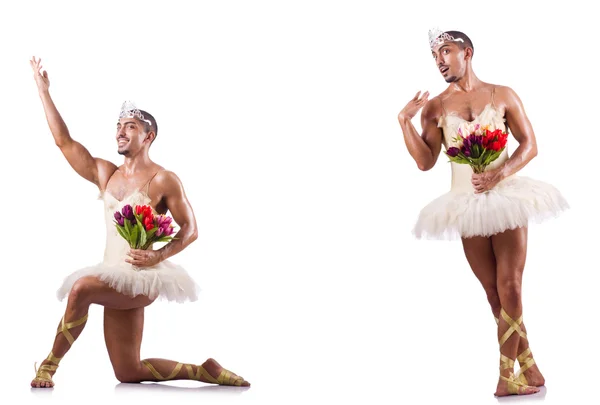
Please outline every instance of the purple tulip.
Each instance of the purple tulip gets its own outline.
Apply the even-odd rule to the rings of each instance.
[[[172,227],[169,226],[164,229],[164,233],[167,237],[168,236],[172,235],[173,231],[173,227]]]
[[[159,237],[162,236],[163,232],[164,232],[163,228],[161,228],[159,227],[155,233],[155,236]]]
[[[157,220],[157,223],[159,227],[163,226],[168,226],[172,222],[172,218],[169,217],[164,215],[160,215]]]
[[[467,148],[463,146],[462,150],[461,151],[466,157],[470,157],[471,155],[471,153],[470,148]]]
[[[468,137],[470,145],[481,145],[482,143],[482,137],[473,134]]]
[[[451,157],[455,157],[459,154],[460,150],[456,147],[449,147],[447,151],[447,155]]]
[[[133,207],[132,209],[131,205],[127,204],[122,209],[122,214],[125,218],[130,220],[133,223],[135,223],[135,217],[133,211]]]
[[[114,213],[114,217],[117,222],[119,226],[124,226],[124,218],[119,211],[117,211]]]

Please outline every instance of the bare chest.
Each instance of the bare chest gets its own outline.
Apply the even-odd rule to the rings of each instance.
[[[484,113],[488,108],[493,107],[492,103],[487,100],[487,102],[481,100],[474,99],[470,100],[451,100],[448,102],[444,102],[444,113],[450,115],[455,115],[468,122],[474,121]]]
[[[162,195],[156,184],[152,184],[155,173],[147,172],[143,172],[128,176],[123,175],[120,171],[116,171],[111,177],[108,182],[105,190],[118,201],[122,202],[138,193],[150,200],[149,204],[158,212],[162,213],[165,209],[162,199]]]

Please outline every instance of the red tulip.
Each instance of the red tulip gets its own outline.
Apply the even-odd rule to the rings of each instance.
[[[152,217],[145,217],[143,221],[143,223],[147,230],[149,230],[153,228],[154,226],[154,221]]]

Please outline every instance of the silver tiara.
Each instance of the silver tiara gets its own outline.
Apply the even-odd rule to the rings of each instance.
[[[151,125],[152,125],[151,121],[145,118],[141,111],[137,108],[133,102],[129,101],[123,102],[119,116],[119,119],[126,118],[135,118],[139,120],[143,121]]]
[[[433,51],[433,48],[445,42],[451,41],[449,42],[457,41],[464,42],[463,38],[455,38],[446,32],[442,31],[437,28],[429,29],[429,41],[430,47]]]

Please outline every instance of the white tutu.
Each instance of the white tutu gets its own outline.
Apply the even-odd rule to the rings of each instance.
[[[554,217],[569,208],[568,203],[556,188],[546,183],[525,177],[514,176],[503,181],[487,193],[475,194],[473,190],[467,191],[451,191],[437,198],[422,209],[413,232],[417,238],[438,239],[456,239],[461,237],[488,236],[507,230],[526,226],[531,222],[540,222],[548,218]]]
[[[121,210],[124,205],[129,204],[133,206],[149,204],[150,200],[146,192],[136,191],[120,201],[108,193],[101,194],[100,199],[104,201],[105,209],[106,243],[103,263],[78,270],[66,277],[57,292],[57,296],[61,301],[68,295],[76,281],[83,277],[90,276],[95,276],[120,293],[133,297],[140,295],[145,295],[152,299],[158,298],[181,303],[188,301],[196,301],[200,289],[184,268],[169,261],[165,260],[152,267],[138,268],[125,261],[128,257],[129,247],[126,241],[117,233],[114,223],[114,212]]]
[[[438,197],[422,209],[413,230],[414,235],[419,238],[434,239],[453,239],[480,236],[487,237],[508,230],[526,226],[531,222],[539,222],[552,217],[569,208],[567,201],[554,186],[531,178],[513,175],[502,180],[492,189],[484,193],[476,194],[471,182],[473,171],[469,165],[451,162],[452,174],[452,183],[450,192]],[[453,145],[453,140],[459,132],[467,134],[477,125],[487,126],[491,130],[499,129],[506,130],[503,116],[491,101],[473,121],[466,121],[455,114],[445,114],[440,117],[438,127],[442,128],[445,146]],[[488,166],[486,170],[497,169],[509,159],[507,147],[497,159]]]
[[[196,301],[199,289],[195,282],[182,267],[168,261],[164,261],[155,266],[138,270],[133,268],[130,264],[125,262],[121,265],[108,265],[103,263],[78,270],[65,278],[62,285],[56,293],[60,301],[68,295],[73,285],[78,279],[88,276],[95,276],[119,292],[132,297],[139,295],[145,295],[152,299],[158,298],[177,302]]]

